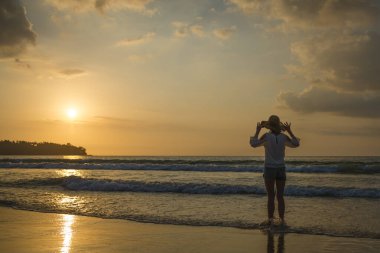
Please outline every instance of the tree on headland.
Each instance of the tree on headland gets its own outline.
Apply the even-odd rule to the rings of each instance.
[[[87,155],[85,148],[80,146],[76,147],[69,143],[65,144],[61,144],[45,142],[36,142],[18,141],[2,140],[0,143],[0,155]]]

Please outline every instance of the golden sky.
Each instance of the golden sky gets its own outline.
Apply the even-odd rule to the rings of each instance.
[[[248,137],[254,134],[256,122],[267,119],[271,114],[278,114],[282,121],[290,121],[295,134],[301,138],[301,148],[287,152],[291,155],[380,155],[380,2],[375,0],[232,0],[175,1],[144,0],[2,0],[0,6],[0,139],[56,142],[84,146],[92,155],[263,155],[263,149],[251,149]]]

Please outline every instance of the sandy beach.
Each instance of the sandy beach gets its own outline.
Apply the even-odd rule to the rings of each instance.
[[[267,234],[261,231],[230,228],[163,225],[136,222],[114,219],[105,219],[73,215],[26,211],[0,207],[0,251],[17,253],[26,252],[128,252],[269,252],[376,252],[380,247],[380,241],[375,239],[364,239],[294,234]]]

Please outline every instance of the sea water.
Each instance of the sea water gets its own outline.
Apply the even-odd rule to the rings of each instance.
[[[262,178],[263,157],[136,157],[74,156],[70,157],[18,156],[0,156],[0,205],[29,210],[83,215],[106,218],[113,218],[165,224],[182,224],[198,226],[215,226],[257,229],[266,216],[266,193]],[[380,157],[287,157],[287,179],[285,191],[286,211],[286,219],[289,226],[289,232],[380,239]]]

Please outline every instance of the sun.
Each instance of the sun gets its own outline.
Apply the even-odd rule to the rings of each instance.
[[[72,120],[74,120],[77,116],[77,110],[74,108],[69,108],[66,112],[68,118]]]

